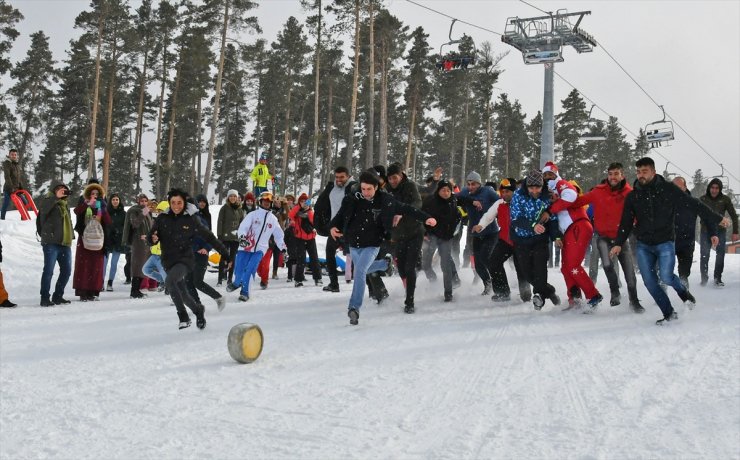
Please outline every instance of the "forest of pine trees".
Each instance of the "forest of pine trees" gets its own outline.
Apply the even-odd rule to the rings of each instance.
[[[71,26],[78,32],[61,59],[54,60],[44,31],[33,32],[25,58],[11,63],[9,55],[24,16],[8,0],[0,0],[0,74],[10,85],[0,89],[0,149],[17,148],[34,193],[42,193],[52,179],[63,179],[77,193],[90,176],[99,178],[106,189],[117,192],[128,202],[141,191],[160,197],[175,185],[193,193],[204,192],[220,201],[227,189],[246,190],[248,174],[259,155],[266,152],[279,192],[316,191],[337,164],[348,165],[354,173],[373,164],[399,161],[406,166],[410,176],[420,181],[440,165],[448,176],[460,182],[474,168],[487,180],[521,176],[528,168],[539,165],[541,114],[525,114],[515,95],[494,91],[501,73],[501,55],[490,42],[474,43],[465,35],[459,45],[461,52],[478,49],[478,64],[467,70],[441,72],[435,69],[435,53],[423,28],[404,23],[389,11],[387,0],[300,0],[307,17],[304,22],[289,16],[272,43],[264,39],[255,12],[259,2],[246,0],[142,0],[134,10],[127,0],[92,0]],[[588,125],[588,105],[575,89],[561,103],[554,132],[561,172],[589,187],[601,179],[608,163],[617,160],[629,166],[648,150],[643,139],[627,139],[615,118]],[[607,133],[607,141],[585,144],[577,139],[586,127]]]

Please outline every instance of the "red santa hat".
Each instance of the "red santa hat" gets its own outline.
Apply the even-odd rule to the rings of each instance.
[[[542,169],[542,173],[549,172],[551,172],[557,175],[559,174],[557,165],[550,161],[548,161]]]

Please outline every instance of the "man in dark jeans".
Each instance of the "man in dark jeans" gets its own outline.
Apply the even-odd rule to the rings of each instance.
[[[336,215],[341,207],[342,201],[344,197],[349,195],[356,182],[352,180],[348,169],[343,166],[339,166],[334,169],[334,180],[329,182],[319,196],[314,207],[314,226],[318,234],[324,236],[329,236],[329,223]],[[322,289],[323,291],[332,292],[339,292],[338,278],[336,260],[336,251],[345,244],[341,238],[336,239],[329,237],[326,241],[326,251],[325,251],[327,270],[330,278],[330,283]]]
[[[697,212],[687,207],[677,207],[675,217],[675,249],[678,266],[678,272],[681,283],[688,289],[689,287],[689,277],[691,270],[695,245],[695,240],[696,224],[698,216]],[[687,188],[685,178],[678,176],[671,181],[688,196],[692,196],[690,192]]]
[[[492,285],[490,269],[490,258],[498,238],[499,229],[498,224],[494,222],[479,233],[472,234],[471,229],[477,225],[482,217],[495,202],[499,200],[498,194],[491,187],[482,186],[480,174],[472,170],[466,178],[466,188],[456,195],[458,203],[462,204],[469,216],[468,229],[468,234],[471,234],[475,271],[484,283],[484,290],[481,295],[492,295]]]
[[[627,195],[615,244],[610,252],[611,257],[621,254],[622,246],[634,228],[637,239],[637,258],[644,284],[660,308],[664,317],[655,323],[661,325],[678,317],[667,295],[659,285],[659,280],[673,288],[684,303],[692,308],[696,301],[694,297],[674,273],[675,261],[675,235],[674,222],[676,209],[683,206],[693,210],[713,225],[719,224],[723,218],[697,200],[687,195],[674,185],[656,173],[654,161],[647,156],[636,162],[637,178],[632,191]],[[713,244],[717,244],[718,240],[714,235]]]
[[[71,274],[71,265],[72,259],[71,246],[74,235],[67,199],[70,193],[69,188],[64,183],[56,182],[51,185],[51,190],[42,200],[39,207],[39,215],[37,221],[37,231],[40,237],[44,255],[44,265],[41,280],[41,286],[40,293],[41,297],[40,306],[45,307],[70,303],[69,300],[64,299],[63,294]],[[53,295],[50,295],[51,282],[55,263],[59,265],[60,271]]]
[[[718,244],[712,245],[711,237],[712,235],[711,223],[702,218],[700,238],[700,249],[701,257],[700,261],[701,281],[702,286],[706,285],[708,278],[708,268],[710,253],[710,245],[713,249],[716,245],[716,251],[715,266],[713,275],[715,286],[719,287],[723,287],[722,275],[724,266],[724,262],[726,238],[726,231],[723,227],[718,234]],[[700,197],[700,201],[724,218],[726,212],[732,221],[732,242],[738,241],[738,217],[730,198],[722,193],[723,186],[720,179],[714,178],[708,184],[706,194]],[[726,225],[729,222],[724,221]]]

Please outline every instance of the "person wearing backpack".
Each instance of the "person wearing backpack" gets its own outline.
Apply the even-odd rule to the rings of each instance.
[[[316,231],[313,225],[314,216],[314,212],[311,208],[311,203],[306,193],[302,193],[299,197],[298,204],[291,209],[289,213],[290,220],[292,221],[292,231],[295,238],[294,243],[296,246],[295,254],[297,258],[294,279],[295,283],[295,287],[302,287],[305,280],[304,272],[305,266],[306,253],[308,253],[311,266],[312,276],[316,286],[322,285],[322,277],[315,238]]]
[[[101,184],[88,184],[83,193],[84,201],[75,207],[74,212],[77,217],[75,228],[79,236],[76,249],[73,282],[75,293],[83,302],[96,300],[103,288],[104,261],[105,251],[105,229],[112,224],[106,205],[103,199],[105,192]]]

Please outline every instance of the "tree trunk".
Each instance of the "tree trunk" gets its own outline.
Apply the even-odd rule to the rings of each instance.
[[[20,146],[19,161],[22,170],[25,173],[28,160],[28,156],[26,155],[26,151],[31,135],[31,122],[35,108],[38,103],[37,99],[38,89],[38,82],[34,82],[33,87],[30,92],[30,98],[29,109],[25,117],[25,126],[24,128]]]
[[[468,127],[469,117],[469,102],[465,102],[465,117],[463,129],[463,144],[462,148],[461,171],[461,179],[460,183],[463,184],[465,183],[465,176],[467,157],[467,146],[469,131]]]
[[[352,175],[352,168],[354,149],[354,126],[356,115],[358,91],[359,73],[360,38],[360,4],[361,0],[355,0],[355,36],[353,81],[353,85],[348,133],[345,160],[346,166]]]
[[[294,157],[293,182],[294,190],[297,190],[298,182],[297,173],[298,175],[298,158],[301,151],[301,144],[303,131],[303,127],[306,103],[307,103],[308,99],[305,99],[301,106],[301,113],[297,131],[296,154]],[[313,174],[315,171],[315,164],[312,164],[311,174],[309,176],[309,190],[311,189],[311,185],[310,185],[313,181]],[[310,197],[312,192],[309,191],[309,197]]]
[[[218,190],[219,204],[221,204],[224,197],[224,190],[226,183],[227,164],[228,156],[229,128],[229,119],[230,111],[228,105],[226,107],[225,119],[225,123],[223,151],[223,156],[221,168],[221,173],[219,179],[218,186]]]
[[[91,178],[96,176],[96,166],[95,149],[96,129],[100,80],[100,67],[102,43],[104,25],[105,9],[103,9],[99,18],[98,31],[98,37],[96,59],[96,75],[95,80],[92,113],[90,141],[88,168],[88,177]]]
[[[164,109],[164,101],[166,85],[166,78],[163,71],[163,75],[160,93],[160,100],[157,127],[156,142],[155,165],[155,188],[154,192],[155,196],[159,197],[163,196],[161,188],[161,152],[162,130],[162,125]]]
[[[288,91],[286,104],[285,127],[283,145],[283,153],[281,169],[280,193],[284,193],[286,189],[288,166],[288,158],[290,142],[291,103],[292,89],[292,83],[289,75],[288,81],[291,86]]]
[[[171,116],[169,122],[169,133],[166,169],[165,190],[169,192],[171,183],[172,171],[172,165],[174,141],[175,122],[177,113],[177,102],[181,76],[181,70],[183,57],[181,52],[176,72],[175,83],[171,113]]]
[[[112,134],[114,88],[116,83],[116,75],[117,47],[115,44],[112,53],[112,67],[108,92],[107,122],[103,161],[102,184],[104,190],[108,191],[109,179],[109,174],[110,160],[112,148]],[[114,36],[114,44],[116,40]]]
[[[388,128],[387,105],[387,96],[388,72],[390,64],[385,57],[385,52],[381,61],[381,76],[380,115],[379,138],[379,163],[385,166],[388,162],[387,156],[388,152]]]
[[[328,181],[328,177],[332,168],[333,151],[332,153],[333,145],[333,78],[329,81],[327,99],[327,111],[326,134],[326,147],[325,158],[323,162],[323,173],[321,179],[321,188]]]
[[[224,8],[224,19],[222,27],[220,57],[215,92],[215,97],[211,129],[209,143],[208,156],[206,164],[206,171],[203,180],[203,191],[207,196],[212,166],[213,158],[215,147],[216,133],[219,115],[221,89],[225,56],[225,47],[229,18],[229,14],[230,0],[226,0]]]
[[[317,37],[315,63],[315,87],[314,110],[314,120],[313,143],[313,147],[311,157],[311,163],[312,171],[316,172],[316,160],[318,151],[319,133],[319,117],[320,73],[321,32],[321,27],[322,11],[321,0],[318,1],[318,14]],[[312,197],[313,191],[313,175],[309,176],[308,195]]]
[[[508,136],[505,140],[504,146],[505,160],[505,168],[504,175],[505,177],[509,177],[509,141]]]
[[[491,165],[492,157],[491,153],[492,145],[492,131],[491,112],[491,108],[490,99],[486,103],[486,153],[485,168],[486,179],[490,180],[491,176]]]
[[[374,50],[375,46],[374,35],[374,0],[369,0],[368,10],[369,14],[369,67],[368,104],[367,127],[367,150],[365,158],[365,168],[368,169],[373,166],[374,158],[374,120],[375,112],[374,108],[375,96],[375,73]]]
[[[194,148],[191,157],[191,168],[189,193],[193,197],[196,193],[196,174],[197,176],[197,181],[200,182],[201,166],[201,156],[200,154],[202,146],[202,101],[199,97],[197,104],[197,118],[196,122],[198,131],[196,136],[197,142],[196,148]],[[197,164],[197,170],[196,167],[196,162]]]
[[[147,80],[146,76],[148,68],[148,61],[149,49],[145,50],[144,59],[140,84],[139,98],[137,114],[137,119],[135,140],[136,158],[135,164],[136,172],[131,175],[135,177],[135,193],[137,194],[141,192],[140,184],[141,178],[141,158],[142,142],[143,120],[144,105],[146,90],[146,84]]]
[[[409,129],[409,134],[408,138],[406,155],[405,168],[407,172],[412,162],[412,158],[414,142],[415,130],[416,117],[417,105],[417,95],[415,91],[411,99],[412,101]]]
[[[456,117],[456,113],[453,112],[452,120],[451,121],[452,125],[451,144],[452,149],[450,154],[449,177],[454,179],[454,163],[455,147]]]

